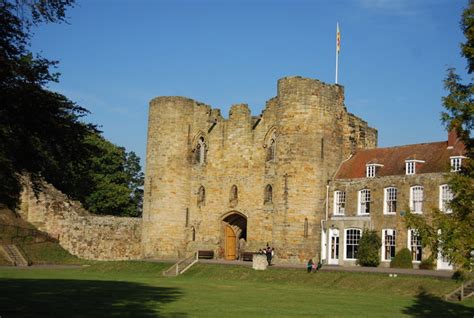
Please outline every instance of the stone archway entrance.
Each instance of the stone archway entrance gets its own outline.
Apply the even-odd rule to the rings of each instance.
[[[244,244],[247,240],[247,218],[243,214],[236,212],[232,212],[224,217],[222,221],[224,238],[223,242],[224,252],[224,258],[227,260],[234,260],[238,258],[240,250]]]

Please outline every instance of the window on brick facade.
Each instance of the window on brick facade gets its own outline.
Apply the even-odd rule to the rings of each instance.
[[[392,214],[396,213],[397,209],[397,188],[391,187],[389,187],[384,189],[384,213],[387,214]]]
[[[366,177],[370,178],[375,177],[376,171],[376,166],[374,165],[367,165],[366,168]]]
[[[440,186],[440,188],[439,209],[444,212],[447,213],[451,213],[452,211],[449,205],[453,198],[453,194],[448,184],[444,184]]]
[[[466,157],[460,156],[452,156],[454,157],[450,157],[451,169],[452,172],[457,172],[461,170],[462,164],[462,159]]]
[[[408,232],[408,246],[411,252],[412,256],[412,261],[415,262],[420,262],[422,259],[422,252],[423,254],[422,242],[421,237],[416,229],[409,229]]]
[[[384,229],[382,232],[382,260],[385,261],[389,261],[393,258],[395,257],[396,251],[396,231],[393,229]]]
[[[358,214],[361,215],[365,215],[370,214],[371,202],[371,193],[369,189],[363,189],[365,190],[360,190],[358,194],[358,203],[359,201],[358,208]]]
[[[273,199],[272,196],[272,187],[269,183],[265,188],[264,195],[264,204],[271,204]]]
[[[346,229],[345,232],[345,258],[348,259],[357,259],[358,257],[358,251],[359,243],[361,235],[361,230],[359,229]]]
[[[406,161],[406,173],[407,175],[411,175],[416,174],[416,162],[414,161]]]
[[[345,213],[346,195],[345,191],[334,191],[334,212],[333,210],[334,215],[344,215]]]
[[[424,192],[424,188],[421,186],[414,186],[410,188],[410,208],[413,213],[422,213],[423,209]]]

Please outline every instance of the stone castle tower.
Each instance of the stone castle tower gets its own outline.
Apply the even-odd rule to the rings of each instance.
[[[319,257],[321,248],[321,220],[325,219],[327,185],[340,164],[357,148],[375,148],[377,143],[377,131],[369,127],[365,121],[347,112],[344,102],[344,90],[342,86],[325,84],[317,80],[298,77],[287,77],[279,80],[277,96],[269,100],[260,116],[252,116],[246,104],[232,105],[228,120],[222,117],[219,110],[185,97],[157,97],[150,102],[149,115],[142,239],[143,257],[176,258],[197,250],[213,250],[218,257],[235,260],[240,251],[255,251],[268,245],[274,247],[278,261],[299,263],[311,257]]]

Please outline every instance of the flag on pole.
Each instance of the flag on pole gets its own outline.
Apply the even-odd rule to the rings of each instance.
[[[337,23],[336,41],[336,62],[335,79],[335,84],[338,84],[338,59],[340,48],[340,40],[341,40],[339,28],[339,24]]]
[[[340,50],[340,40],[341,40],[339,28],[339,24],[337,22],[337,27],[336,42],[336,50],[338,54]]]

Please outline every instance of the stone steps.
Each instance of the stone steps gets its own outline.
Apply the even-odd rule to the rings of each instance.
[[[1,247],[3,251],[3,252],[7,257],[10,262],[15,266],[29,266],[29,264],[26,258],[16,245],[12,244],[2,244]]]
[[[465,285],[458,288],[454,291],[446,296],[445,298],[450,301],[461,301],[465,298],[472,297],[474,294],[474,281],[471,280],[463,284]]]

